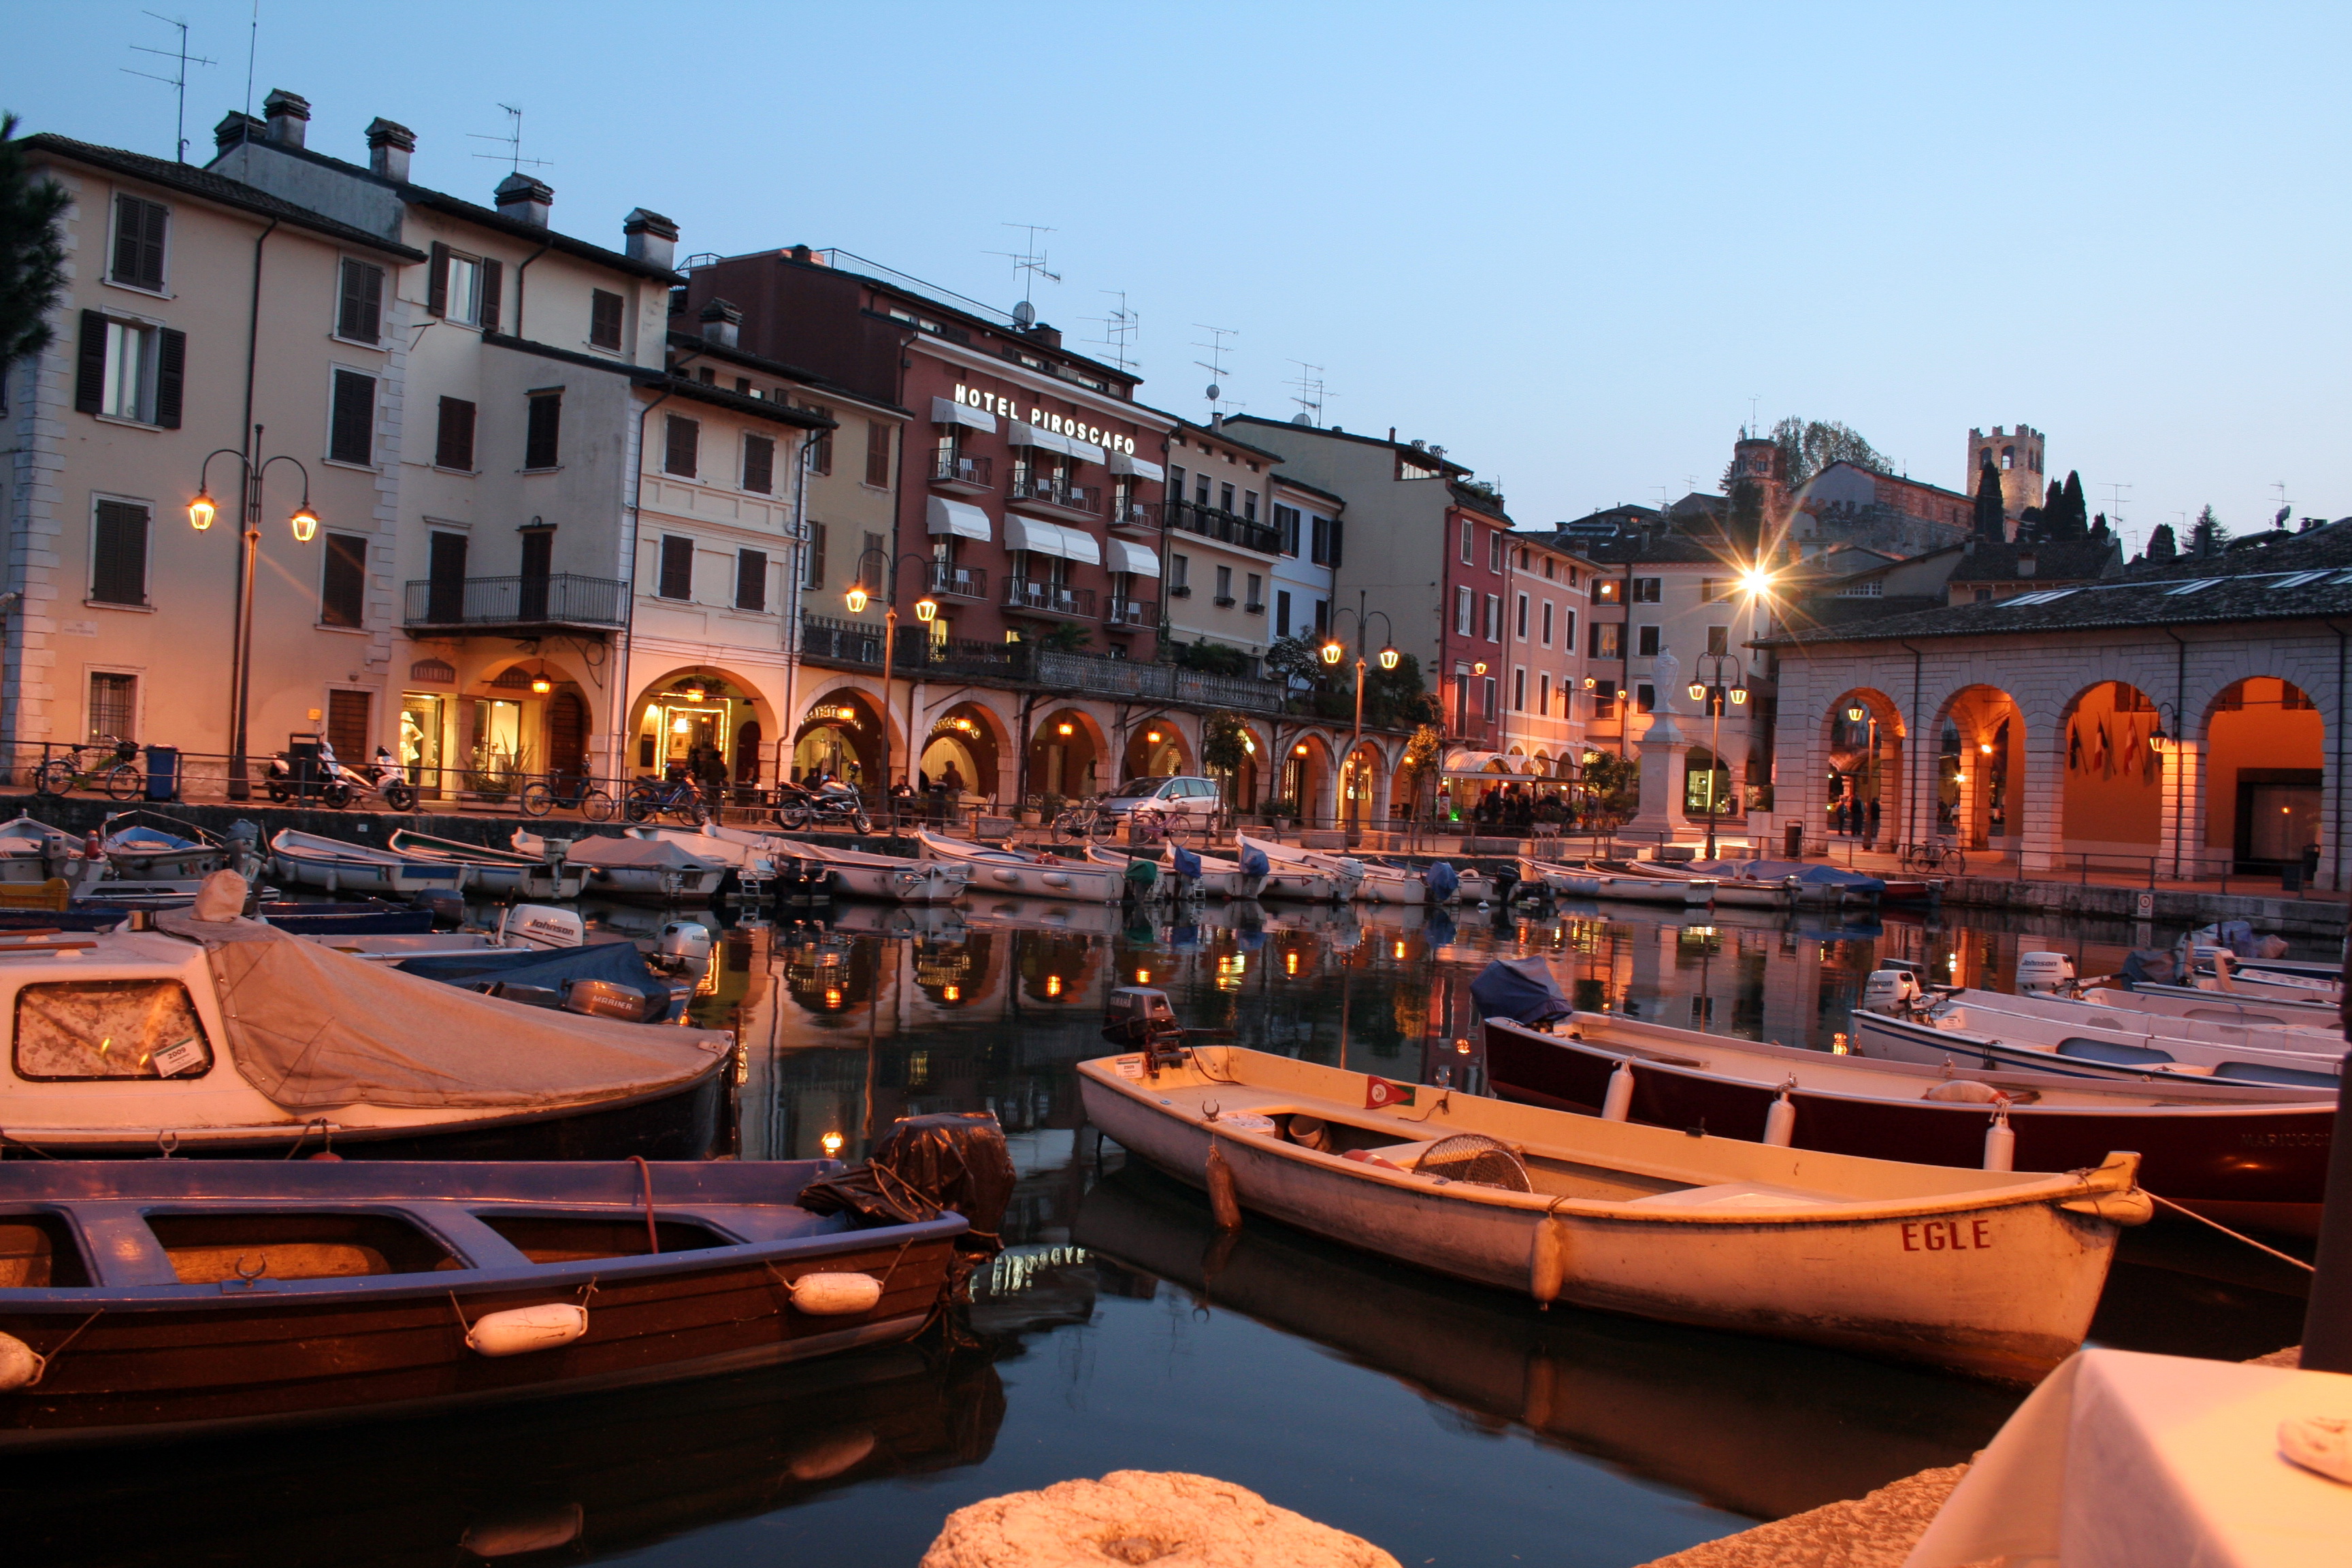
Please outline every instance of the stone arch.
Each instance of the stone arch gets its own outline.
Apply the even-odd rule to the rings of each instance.
[[[1918,795],[1915,812],[1906,815],[1906,834],[1915,839],[1949,836],[1968,847],[2000,853],[2021,849],[2029,823],[2039,829],[2053,848],[2057,845],[2060,805],[2055,773],[2045,757],[2039,768],[2033,765],[2027,713],[2009,689],[1976,681],[1944,694],[1906,771]],[[2040,728],[2053,733],[2057,727],[2046,723]]]
[[[1907,729],[1902,708],[1887,692],[1874,687],[1851,687],[1824,707],[1819,723],[1825,763],[1818,786],[1822,792],[1822,817],[1807,829],[1868,837],[1873,818],[1869,806],[1876,803],[1877,838],[1893,839],[1905,831],[1910,817],[1902,807],[1906,794],[1905,755]]]
[[[965,790],[993,799],[999,797],[1003,788],[1003,773],[1013,752],[1012,734],[1002,715],[982,701],[967,700],[954,703],[937,715],[922,744],[917,767],[935,785],[944,778],[948,768],[952,765]]]
[[[1230,804],[1237,813],[1254,809],[1266,796],[1266,781],[1278,772],[1271,731],[1263,721],[1237,714],[1233,716],[1240,721],[1244,733],[1244,758],[1240,765],[1234,769],[1229,780],[1219,780],[1228,785]]]
[[[887,788],[883,776],[886,752],[897,749],[887,743],[888,721],[877,695],[858,684],[844,681],[827,686],[804,710],[793,732],[791,754],[784,765],[792,782],[802,782],[827,773],[876,796]]]
[[[780,728],[780,715],[756,682],[726,668],[705,664],[680,666],[640,685],[630,705],[621,774],[625,779],[660,775],[673,763],[683,764],[715,749],[720,768],[740,787],[755,788],[769,776],[770,760],[753,752],[748,779],[739,771],[738,742],[743,727],[756,724],[761,748],[770,747]]]
[[[1117,782],[1102,778],[1111,749],[1105,730],[1096,715],[1081,705],[1070,704],[1040,711],[1033,724],[1026,762],[1026,793],[1032,796],[1057,795],[1066,799],[1088,797],[1110,788]]]
[[[1392,771],[1376,737],[1365,736],[1356,741],[1341,758],[1335,785],[1335,810],[1344,826],[1352,832],[1381,828],[1386,822]]]
[[[1297,732],[1286,743],[1276,793],[1304,826],[1327,826],[1334,817],[1335,775],[1335,752],[1329,736],[1318,729]]]
[[[595,700],[603,695],[593,669],[562,656],[521,650],[492,658],[454,691],[405,693],[400,703],[394,753],[425,799],[444,799],[475,786],[483,772],[525,775],[553,771],[573,777],[593,771]],[[355,764],[368,760],[363,754],[342,759]]]
[[[2187,849],[2202,862],[2218,866],[2225,856],[2233,867],[2252,873],[2275,871],[2302,858],[2312,847],[2324,844],[2323,807],[2328,742],[2325,712],[2304,687],[2280,675],[2240,676],[2210,697],[2196,724],[2204,822]]]
[[[2083,686],[2063,702],[2053,727],[2062,805],[2061,842],[2066,852],[2122,858],[2159,854],[2167,828],[2165,753],[2150,741],[2160,724],[2161,711],[2151,695],[2128,680],[2104,679]],[[1976,742],[1977,753],[1988,767],[2002,764],[2006,756],[1996,737]]]
[[[1173,713],[1161,713],[1129,725],[1120,783],[1127,779],[1198,773],[1197,754]]]

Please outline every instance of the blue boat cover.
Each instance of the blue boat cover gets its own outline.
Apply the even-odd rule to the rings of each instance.
[[[1438,862],[1426,868],[1423,879],[1428,891],[1433,900],[1440,901],[1452,898],[1458,892],[1460,885],[1459,877],[1448,862]]]
[[[621,940],[563,949],[485,950],[481,952],[421,957],[397,963],[399,971],[467,988],[488,981],[561,990],[572,979],[597,979],[626,985],[654,997],[667,994],[667,984],[654,973],[635,943]]]
[[[140,826],[124,828],[104,840],[107,847],[133,851],[142,850],[187,849],[200,847],[197,843],[152,827]]]
[[[1534,957],[1492,961],[1472,984],[1472,996],[1482,1018],[1495,1016],[1530,1026],[1571,1016],[1573,1009],[1544,959]]]
[[[1760,859],[1738,861],[1692,862],[1691,870],[1697,875],[1777,882],[1791,876],[1807,885],[1846,887],[1861,893],[1883,893],[1885,884],[1882,879],[1822,863]]]
[[[1198,854],[1179,844],[1172,848],[1173,868],[1176,873],[1189,879],[1198,879],[1202,872],[1202,863]]]
[[[1239,858],[1240,870],[1247,877],[1261,878],[1269,875],[1271,868],[1270,862],[1265,852],[1253,845],[1244,845]]]

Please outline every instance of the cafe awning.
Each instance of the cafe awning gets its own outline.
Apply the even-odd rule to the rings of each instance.
[[[1105,449],[1098,446],[1020,421],[1008,421],[1007,439],[1009,444],[1052,451],[1100,465],[1108,460]]]
[[[979,507],[935,496],[928,500],[928,532],[932,535],[948,535],[984,542],[992,539],[992,531],[989,514]]]

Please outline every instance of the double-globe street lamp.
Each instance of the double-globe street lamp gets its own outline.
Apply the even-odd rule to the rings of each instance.
[[[251,451],[222,447],[208,454],[200,468],[199,492],[186,508],[190,523],[198,533],[210,530],[220,510],[208,489],[209,463],[223,455],[236,459],[241,467],[244,552],[237,604],[233,622],[231,734],[226,793],[229,799],[242,801],[251,798],[247,774],[247,731],[253,636],[254,588],[261,524],[264,476],[268,468],[278,462],[291,463],[302,474],[303,500],[289,520],[296,542],[306,544],[315,537],[320,521],[310,508],[308,470],[299,458],[285,454],[257,459],[265,426],[256,424]]]
[[[1726,652],[1700,655],[1696,666],[1712,671],[1708,679],[1694,679],[1687,689],[1693,701],[1706,701],[1712,716],[1706,836],[1705,858],[1713,862],[1717,854],[1717,833],[1721,791],[1715,777],[1719,769],[1729,779],[1720,751],[1720,723],[1726,699],[1733,705],[1745,705],[1748,693],[1743,680],[1744,672],[1738,655]],[[1724,672],[1727,666],[1732,670],[1731,679],[1726,681]]]
[[[883,750],[882,785],[886,800],[892,782],[891,742],[888,728],[897,619],[896,580],[898,563],[910,558],[927,574],[935,563],[932,558],[915,552],[904,552],[894,557],[887,551],[877,547],[860,552],[856,576],[844,598],[852,614],[862,614],[877,595],[885,606],[885,632],[882,668],[883,703],[880,738]],[[940,605],[928,591],[912,605],[918,621],[928,625],[935,619]],[[867,586],[869,562],[878,563],[879,569],[871,575],[881,585],[878,595]],[[913,734],[912,688],[910,683],[908,724],[911,746]]]
[[[1387,640],[1375,657],[1383,670],[1394,670],[1400,662],[1399,651],[1392,645],[1392,625],[1384,612],[1373,611],[1367,613],[1360,605],[1353,612],[1357,621],[1357,645],[1355,665],[1353,733],[1349,756],[1351,763],[1356,762],[1361,738],[1364,687],[1368,662],[1366,634],[1368,615],[1382,619]],[[1321,660],[1328,666],[1339,666],[1345,654],[1344,645],[1338,638],[1337,616],[1352,613],[1343,606],[1333,617],[1327,639],[1319,650]]]

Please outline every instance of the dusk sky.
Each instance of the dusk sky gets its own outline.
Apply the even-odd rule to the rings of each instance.
[[[1961,489],[1968,428],[2026,422],[2047,433],[2053,473],[2079,468],[2095,510],[2121,490],[2126,542],[2206,503],[2242,532],[2286,501],[2300,515],[2352,513],[2352,450],[2347,443],[2343,73],[2352,12],[2326,6],[1055,5],[346,5],[262,0],[252,101],[282,86],[311,100],[310,146],[363,162],[362,127],[381,114],[416,131],[416,180],[487,203],[508,102],[524,109],[522,153],[554,188],[557,227],[617,247],[623,214],[643,204],[682,225],[681,254],[835,246],[1000,306],[1018,299],[1013,222],[1050,226],[1038,311],[1082,347],[1120,289],[1138,314],[1146,402],[1203,417],[1202,322],[1229,329],[1228,406],[1287,419],[1297,360],[1322,366],[1326,424],[1430,440],[1502,485],[1521,527],[1717,485],[1739,425],[1794,414],[1849,423],[1912,476]],[[124,0],[8,4],[0,101],[33,129],[170,155],[174,95],[123,71],[174,68],[130,45],[170,46],[177,35]],[[188,0],[155,9],[193,23],[187,131],[201,163],[221,113],[246,104],[250,0]]]

